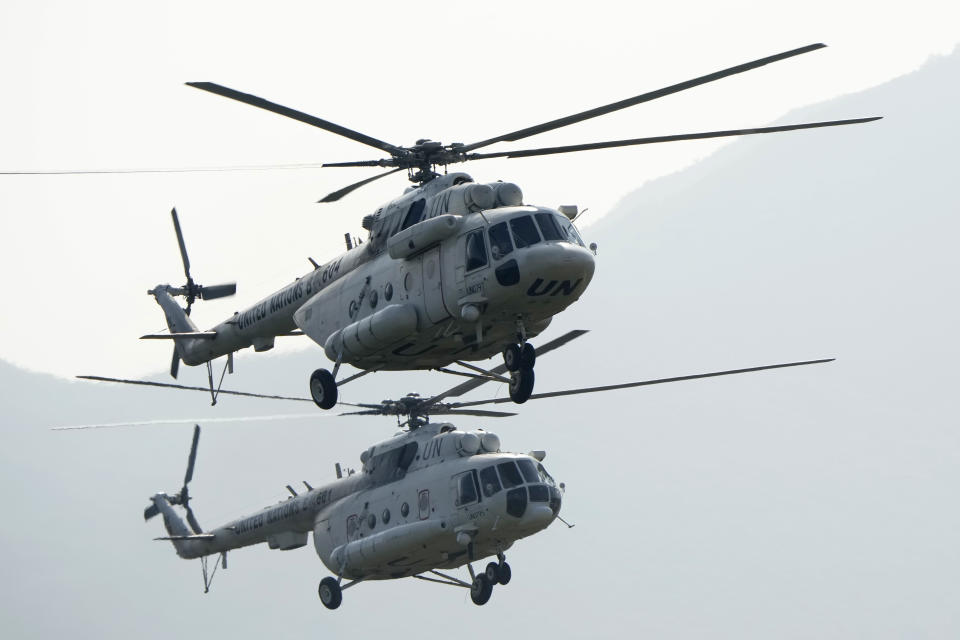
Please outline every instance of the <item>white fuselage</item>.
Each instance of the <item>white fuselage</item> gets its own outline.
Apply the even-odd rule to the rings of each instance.
[[[213,538],[174,541],[181,557],[193,558],[265,542],[272,548],[286,550],[304,546],[311,530],[318,555],[332,573],[350,579],[388,579],[414,575],[433,569],[458,567],[468,562],[506,551],[515,541],[546,528],[559,513],[561,497],[552,480],[537,460],[527,455],[486,451],[480,443],[499,447],[499,441],[492,433],[455,431],[451,425],[429,424],[376,446],[364,453],[364,470],[206,532]]]
[[[192,366],[252,345],[259,352],[273,347],[275,337],[299,329],[323,347],[328,357],[365,369],[403,370],[442,367],[456,360],[483,360],[501,351],[507,343],[515,342],[519,320],[530,338],[547,327],[552,317],[580,298],[594,274],[594,258],[568,220],[552,209],[494,202],[495,206],[481,209],[470,200],[472,191],[500,193],[491,186],[473,184],[465,174],[449,174],[413,190],[378,210],[371,220],[369,240],[307,274],[282,289],[212,328],[215,337],[177,339],[180,358]],[[153,293],[165,311],[172,332],[195,329],[192,325],[180,330],[171,318],[179,307],[162,286]]]

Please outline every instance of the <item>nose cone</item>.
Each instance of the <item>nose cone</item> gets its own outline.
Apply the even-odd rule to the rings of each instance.
[[[532,533],[544,529],[550,525],[555,518],[554,512],[548,505],[540,503],[534,503],[529,505],[521,521],[520,525],[523,531],[527,533]]]
[[[595,259],[592,253],[583,247],[567,243],[542,243],[526,249],[525,264],[527,271],[532,278],[540,278],[547,282],[554,280],[560,282],[567,281],[574,282],[581,279],[580,287],[585,288],[592,278],[595,270]]]

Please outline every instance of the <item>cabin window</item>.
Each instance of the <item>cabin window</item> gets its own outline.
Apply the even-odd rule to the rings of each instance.
[[[531,483],[535,483],[540,481],[540,476],[533,461],[528,458],[517,460],[517,463],[526,482]]]
[[[377,520],[376,515],[371,513],[367,518],[367,522],[368,528],[373,529],[376,527]]]
[[[514,487],[522,484],[523,480],[517,467],[513,461],[510,461],[497,465],[503,485],[506,488]]]
[[[483,229],[472,232],[467,235],[465,243],[466,257],[466,271],[468,272],[487,265],[488,261],[484,238]]]
[[[497,493],[502,489],[495,466],[492,465],[480,471],[480,482],[484,496],[489,498]]]
[[[370,294],[369,303],[371,308],[376,308],[378,301],[378,292],[374,289]]]
[[[554,215],[547,213],[536,213],[535,218],[545,241],[557,240],[561,240],[565,239],[565,234],[561,232]]]
[[[384,524],[388,524],[391,518],[391,515],[389,509],[384,509],[381,515],[381,519]]]
[[[405,229],[419,222],[421,218],[425,205],[425,199],[420,199],[412,203],[405,217],[401,226],[401,230]]]
[[[405,518],[409,515],[409,503],[405,502],[401,504],[400,510],[401,516]]]
[[[391,283],[386,283],[384,290],[384,296],[385,300],[389,302],[392,298],[393,294],[393,287]]]
[[[506,222],[501,222],[490,227],[489,232],[489,237],[491,245],[491,253],[496,261],[512,252],[513,248]]]
[[[518,249],[530,246],[540,242],[540,236],[532,219],[530,216],[523,216],[509,220],[510,226],[513,235],[514,243]]]
[[[457,491],[456,506],[463,506],[477,502],[479,497],[473,472],[469,471],[454,477]]]

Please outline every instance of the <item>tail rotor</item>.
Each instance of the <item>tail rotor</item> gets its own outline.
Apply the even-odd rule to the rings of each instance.
[[[190,263],[176,209],[172,208],[171,213],[187,282],[177,290],[172,288],[168,291],[173,295],[183,295],[187,300],[186,313],[189,317],[193,302],[197,299],[210,300],[230,296],[236,294],[236,283],[229,283],[209,286],[205,287],[194,282],[190,273]]]
[[[195,425],[183,486],[178,493],[172,496],[165,496],[167,501],[171,505],[180,505],[185,509],[187,521],[195,534],[202,534],[202,529],[195,516],[189,504],[190,498],[188,486],[193,477],[200,431],[199,425]],[[144,519],[147,521],[160,514],[160,508],[153,502],[144,511]]]

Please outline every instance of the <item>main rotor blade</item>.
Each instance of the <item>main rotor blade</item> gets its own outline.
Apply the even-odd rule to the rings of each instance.
[[[510,417],[519,415],[515,413],[472,409],[450,409],[448,410],[435,412],[440,415],[463,415],[485,417]]]
[[[185,275],[188,281],[190,281],[190,264],[183,236],[179,222],[178,215],[175,208],[172,208],[171,213],[183,263]]]
[[[531,395],[529,400],[606,391],[690,380],[713,377],[739,374],[774,369],[832,362],[834,358],[769,365],[701,374],[690,375],[602,386],[557,391]],[[453,403],[449,406],[453,407],[467,407],[485,404],[511,402],[511,398],[499,398],[487,400]]]
[[[188,459],[188,463],[183,485],[186,486],[192,479],[195,462],[197,453],[197,449],[200,432],[199,424],[196,424],[195,426],[191,448]]]
[[[537,156],[582,151],[667,142],[760,134],[864,123],[881,119],[883,117],[869,117],[864,118],[786,125],[768,127],[719,131],[661,136],[563,146],[489,153],[471,154],[469,160],[500,157],[515,158]]]
[[[424,402],[424,406],[428,406],[449,397],[456,397],[468,392],[491,380],[484,378],[473,378],[465,382],[437,395],[430,398]],[[539,357],[567,344],[571,341],[587,333],[587,330],[573,330],[537,348],[535,353]],[[490,373],[497,374],[503,374],[507,370],[505,365],[501,365],[489,371]],[[458,403],[452,406],[464,406]]]
[[[237,287],[236,283],[229,283],[227,284],[205,286],[200,289],[200,298],[204,300],[210,300],[235,295]]]
[[[51,431],[103,429],[166,425],[196,424],[199,419],[207,423],[225,423],[248,422],[313,419],[330,417],[334,414],[315,413],[248,416],[191,418],[187,419],[174,418],[170,419],[155,419],[132,422],[101,424],[74,425],[51,427]]]
[[[402,151],[399,147],[325,120],[272,102],[259,97],[234,90],[215,83],[207,82],[186,82],[188,86],[200,89],[276,113],[325,130],[376,148],[391,154]]]
[[[317,202],[319,203],[325,203],[337,201],[354,190],[369,183],[397,172],[402,170],[402,168],[397,168],[387,172],[379,174],[375,176],[352,184],[337,191],[331,193]]]
[[[464,146],[458,151],[466,152],[502,141],[514,141],[534,135],[566,126],[669,95],[782,60],[823,48],[825,44],[817,43],[732,67],[687,81],[582,112]]]
[[[98,376],[81,375],[76,377],[80,379],[105,382],[113,382],[127,384],[158,387],[184,390],[199,391],[206,393],[210,392],[209,387],[190,386],[142,380],[135,380],[121,379]],[[261,394],[221,389],[216,393],[223,394],[269,399],[314,402],[311,398]]]
[[[162,173],[215,172],[248,171],[295,170],[320,168],[323,163],[300,163],[298,164],[247,165],[210,167],[181,167],[159,168],[109,169],[77,169],[41,171],[0,171],[0,175],[98,175]]]

